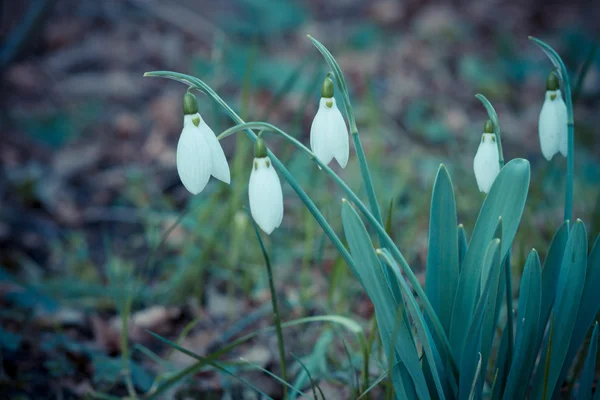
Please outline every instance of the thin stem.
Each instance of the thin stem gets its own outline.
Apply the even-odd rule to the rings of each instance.
[[[125,297],[121,317],[122,322],[121,343],[121,357],[122,361],[124,378],[128,394],[131,399],[137,399],[137,395],[131,377],[128,341],[128,322],[132,304],[132,295],[126,294],[126,299]]]
[[[567,109],[567,117],[568,139],[566,185],[565,194],[564,221],[572,220],[573,204],[574,174],[574,123],[572,95],[568,72],[564,63],[556,51],[546,43],[534,37],[528,37],[544,51],[558,71],[559,78],[564,95]]]
[[[278,346],[281,368],[281,376],[284,381],[287,381],[286,365],[285,360],[285,353],[284,342],[281,325],[281,321],[278,304],[277,295],[274,283],[272,267],[271,266],[270,259],[266,251],[256,224],[254,224],[255,231],[261,247],[265,261],[271,295],[272,307],[278,342]],[[287,397],[287,388],[284,384],[283,389],[283,396],[285,400]]]
[[[377,200],[375,191],[363,148],[357,131],[355,131],[351,134],[356,151],[362,177],[367,193],[371,210],[371,211],[380,225],[384,225],[383,223],[379,205]],[[384,239],[378,234],[381,243]]]
[[[272,131],[279,134],[296,147],[303,152],[335,181],[347,195],[349,199],[353,202],[373,227],[382,239],[382,247],[388,248],[401,267],[406,276],[422,302],[426,312],[431,319],[435,330],[443,344],[444,348],[448,355],[453,372],[457,373],[458,369],[452,355],[450,344],[439,319],[427,297],[418,279],[393,241],[387,233],[383,225],[379,223],[373,215],[360,199],[334,171],[318,159],[311,150],[294,138],[274,125],[262,122],[250,122],[231,127],[219,136],[225,137],[237,131],[245,129],[263,129]]]
[[[281,320],[279,311],[278,307],[277,294],[275,289],[272,270],[271,266],[269,262],[267,262],[267,271],[268,277],[272,300],[272,304],[275,322],[278,341],[278,347],[280,355],[281,371],[283,380],[287,381],[286,365],[285,361],[285,357],[284,342],[281,325]],[[287,398],[287,389],[284,385],[284,398]]]
[[[354,112],[350,100],[348,86],[342,71],[337,62],[331,53],[321,42],[309,35],[307,36],[321,53],[331,69],[341,93],[344,106],[348,119],[351,134],[359,162],[361,174],[367,193],[371,210],[379,224],[383,226],[383,223],[372,180],[364,152],[358,133]],[[389,278],[386,272],[386,277],[389,283]],[[380,242],[383,240],[380,236]]]

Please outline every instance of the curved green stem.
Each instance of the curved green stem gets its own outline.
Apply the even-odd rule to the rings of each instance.
[[[350,254],[341,241],[314,203],[277,157],[270,150],[266,150],[274,166],[281,174],[294,190],[337,249],[340,254],[353,271],[356,270],[354,262]],[[206,94],[224,109],[233,121],[238,124],[243,124],[244,122],[238,114],[209,86],[200,79],[184,74],[167,71],[155,71],[144,73],[144,77],[160,77],[175,80],[190,86]],[[251,129],[246,129],[244,133],[253,141],[257,140],[257,136]]]
[[[277,127],[271,124],[262,122],[248,122],[230,128],[222,133],[219,137],[226,137],[238,131],[246,129],[262,129],[272,131],[279,134],[296,147],[303,152],[338,184],[374,228],[379,236],[382,237],[382,246],[388,248],[403,270],[412,286],[421,300],[428,315],[432,320],[434,328],[442,343],[450,361],[454,372],[457,373],[457,367],[452,355],[450,344],[439,319],[427,297],[418,279],[410,267],[400,251],[385,230],[384,226],[378,222],[374,215],[369,210],[360,199],[335,172],[316,157],[313,152],[296,139]]]
[[[572,95],[571,90],[568,72],[564,63],[556,51],[546,43],[530,35],[529,39],[539,46],[549,58],[557,70],[559,79],[561,83],[561,88],[563,91],[567,109],[568,146],[567,157],[567,167],[565,197],[564,220],[572,220],[574,177],[574,121]]]
[[[504,264],[505,272],[505,283],[507,312],[507,324],[506,328],[508,333],[508,346],[506,362],[507,369],[511,365],[512,361],[513,348],[514,344],[514,327],[512,311],[513,310],[512,287],[511,262],[511,252],[509,248]],[[476,98],[481,101],[488,113],[488,116],[493,125],[499,153],[499,158],[500,170],[504,167],[505,162],[503,152],[501,137],[501,131],[497,114],[491,103],[483,94],[477,94]]]
[[[339,88],[341,92],[345,110],[349,121],[350,131],[358,158],[361,174],[367,193],[371,210],[379,224],[383,226],[383,222],[372,180],[362,145],[359,136],[354,113],[351,104],[347,84],[338,63],[326,47],[316,39],[309,35],[307,36],[321,53],[332,70]],[[382,236],[378,235],[381,243],[383,240]]]
[[[499,160],[500,168],[503,168],[504,164],[505,164],[503,152],[503,148],[501,138],[501,134],[498,117],[496,112],[494,108],[491,103],[484,95],[480,94],[476,94],[475,97],[483,104],[486,109],[489,118],[494,128],[494,132],[498,149],[499,155]]]

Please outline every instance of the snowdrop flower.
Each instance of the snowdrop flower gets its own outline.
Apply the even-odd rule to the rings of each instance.
[[[485,125],[483,135],[476,154],[474,158],[473,166],[475,175],[480,192],[488,193],[496,177],[500,171],[499,158],[499,151],[496,141],[496,137],[493,131],[493,124],[488,120]]]
[[[204,122],[198,113],[197,101],[194,95],[187,92],[184,97],[184,126],[178,143],[176,157],[177,169],[181,180],[186,189],[193,194],[198,194],[204,189],[211,175],[226,183],[230,184],[230,170],[222,148],[212,129]]]
[[[322,87],[322,96],[317,114],[316,114],[311,127],[310,136],[310,143],[312,151],[320,161],[327,165],[334,157],[343,169],[347,164],[349,156],[349,140],[348,133],[344,119],[336,104],[334,96],[334,87],[333,82],[328,76],[324,81]]]
[[[558,79],[554,71],[549,74],[546,86],[547,90],[545,96],[545,100],[539,116],[539,136],[541,149],[545,158],[550,161],[555,154],[559,152],[566,157],[567,155],[567,109],[560,90]]]
[[[263,139],[259,137],[255,143],[255,156],[249,182],[249,202],[251,214],[258,225],[264,232],[270,235],[275,228],[279,227],[282,221],[284,208],[281,184],[277,174],[267,154],[267,150]]]

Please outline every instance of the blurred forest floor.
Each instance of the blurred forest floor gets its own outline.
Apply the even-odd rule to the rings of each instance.
[[[175,82],[141,77],[148,70],[172,70],[198,76],[210,85],[247,120],[269,120],[306,143],[327,65],[306,38],[307,32],[323,42],[337,58],[349,82],[353,104],[383,211],[392,210],[392,232],[413,268],[421,271],[426,259],[430,191],[438,164],[446,163],[454,180],[460,221],[471,231],[483,198],[477,189],[471,166],[487,114],[473,95],[483,92],[499,112],[506,158],[525,157],[532,163],[532,182],[527,207],[515,245],[513,268],[516,277],[531,246],[540,249],[542,256],[562,216],[565,160],[557,156],[548,164],[539,151],[537,123],[551,66],[541,51],[528,41],[528,35],[539,36],[557,49],[571,70],[575,89],[576,175],[575,216],[583,218],[593,239],[600,229],[600,140],[600,54],[597,50],[599,10],[590,1],[550,7],[541,1],[339,1],[273,2],[257,0],[199,1],[117,0],[91,1],[42,1],[2,2],[0,20],[0,133],[0,398],[79,398],[96,391],[124,395],[120,358],[122,324],[116,307],[127,288],[139,283],[129,334],[132,348],[132,374],[137,391],[147,390],[157,375],[189,366],[194,359],[170,351],[144,331],[148,329],[174,339],[188,326],[182,346],[204,355],[242,334],[273,324],[262,256],[244,209],[252,148],[243,137],[226,139],[223,144],[233,170],[230,187],[212,181],[204,192],[193,199],[180,183],[175,168],[175,148],[182,125],[181,100],[186,88]],[[286,320],[310,315],[339,314],[351,317],[370,330],[371,305],[318,226],[286,185],[284,224],[268,240]],[[329,337],[323,325],[286,330],[287,349],[314,367],[323,391],[333,398],[348,398],[347,360],[342,342],[321,346]],[[273,137],[271,145],[339,231],[339,192],[312,164]],[[169,395],[244,397],[234,381],[214,372],[202,372]],[[269,333],[235,350],[227,359],[244,358],[277,373],[278,362],[275,337]],[[217,134],[232,125],[221,111],[199,94],[201,114]],[[270,396],[279,397],[280,385],[261,372],[247,372]],[[354,152],[342,176],[363,195]],[[163,357],[164,365],[148,357],[149,349]],[[180,224],[170,229],[184,211]]]

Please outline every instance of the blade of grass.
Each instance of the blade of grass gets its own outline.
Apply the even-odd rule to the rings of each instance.
[[[147,330],[148,333],[169,346],[173,347],[182,353],[199,361],[201,361],[226,374],[231,376],[238,380],[242,383],[268,399],[273,399],[261,390],[251,383],[213,361],[207,358],[198,355],[178,345],[159,335]]]
[[[362,345],[360,346],[366,346],[366,339],[361,326],[351,319],[337,315],[326,315],[322,316],[305,317],[286,322],[282,324],[282,329],[308,323],[324,322],[342,325],[357,336]],[[197,372],[207,365],[203,360],[178,372],[165,380],[160,386],[148,392],[144,395],[144,399],[151,399],[161,394],[186,376]],[[206,356],[206,360],[214,361],[219,357],[240,345],[248,341],[261,334],[275,331],[276,327],[272,326],[249,333],[218,350]]]
[[[323,400],[327,400],[326,399],[321,389],[318,384],[316,384],[311,375],[310,372],[306,366],[299,357],[292,353],[290,353],[294,359],[298,362],[306,373],[309,380],[311,382],[311,386],[315,400],[317,399],[317,395],[315,390],[315,386],[318,389],[321,396]]]
[[[282,384],[303,397],[307,397],[307,395],[303,392],[295,388],[291,384],[275,374],[268,370],[255,363],[253,363],[246,359],[242,358],[240,358],[240,360],[252,367],[257,369],[270,376]]]

